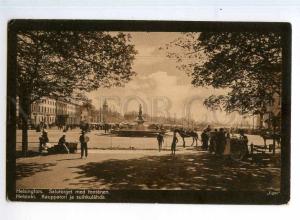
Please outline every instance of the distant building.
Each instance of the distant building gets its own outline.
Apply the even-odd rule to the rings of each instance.
[[[78,125],[80,122],[80,105],[71,100],[67,101],[59,100],[47,97],[44,97],[39,100],[31,104],[30,109],[30,119],[29,124],[36,126],[41,124],[41,123],[49,125]],[[19,116],[21,110],[19,104],[18,98],[17,96],[16,110],[16,114],[18,123],[22,123]]]
[[[57,100],[56,105],[56,124],[59,125],[65,125],[67,121],[68,116],[67,111],[67,103],[66,103],[62,101]]]
[[[56,123],[56,117],[57,111],[56,100],[51,98],[47,98],[45,97],[31,104],[31,114],[30,118],[31,120],[31,124],[35,125],[39,125],[42,122],[46,124],[52,124]]]
[[[100,123],[101,121],[100,117],[100,113],[99,110],[93,109],[91,111],[91,123]]]
[[[81,114],[80,110],[80,106],[79,104],[74,102],[75,101],[68,100],[70,101],[57,100],[56,103],[56,124],[59,125],[79,125],[80,123],[80,114]]]
[[[80,111],[81,111],[80,118],[82,122],[90,123],[91,119],[90,117],[90,113],[88,108],[84,106],[81,106]]]
[[[80,108],[81,113],[80,116],[81,122],[90,123],[100,123],[101,121],[100,117],[100,113],[98,109],[97,111],[94,106],[91,104],[83,104]]]
[[[124,118],[119,112],[114,110],[110,108],[109,107],[106,98],[103,103],[102,107],[100,107],[100,113],[99,111],[100,120],[101,122],[106,123],[119,123],[123,121],[124,119]]]

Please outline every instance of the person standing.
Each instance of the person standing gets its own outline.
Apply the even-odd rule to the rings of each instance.
[[[163,132],[159,132],[157,136],[157,138],[159,149],[159,153],[161,151],[163,142],[164,142],[164,137],[162,133]]]
[[[214,129],[214,131],[210,132],[210,137],[209,152],[212,153],[212,152],[216,153],[216,141],[217,137],[216,137],[218,132],[217,129]]]
[[[42,149],[45,149],[46,145],[49,141],[47,130],[44,129],[42,133],[39,138],[39,151],[40,153],[44,150]]]
[[[178,143],[178,139],[176,135],[176,131],[174,131],[173,138],[171,146],[171,154],[174,155],[175,155],[176,149],[176,144]]]
[[[224,152],[223,154],[226,159],[228,159],[230,156],[231,149],[230,146],[231,148],[230,143],[230,135],[228,132],[226,135],[225,145]]]
[[[242,141],[246,154],[249,154],[248,145],[248,138],[245,134],[244,130],[240,130],[240,135],[239,139]]]
[[[239,135],[240,133],[240,139],[246,144],[244,145],[248,145],[248,139],[246,135],[245,134],[244,130],[240,130]]]
[[[84,154],[87,159],[88,151],[87,144],[89,140],[89,138],[86,134],[84,130],[82,130],[82,134],[81,134],[79,139],[81,146],[81,158],[83,158]]]
[[[223,155],[226,142],[226,138],[225,133],[223,128],[220,128],[218,132],[217,131],[216,140],[216,155],[220,155],[219,156]]]
[[[205,150],[207,150],[208,146],[209,137],[206,129],[202,132],[201,136],[202,144],[202,148]]]

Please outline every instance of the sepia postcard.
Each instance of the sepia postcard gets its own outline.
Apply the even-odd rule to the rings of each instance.
[[[55,202],[185,203],[204,204],[286,204],[290,197],[290,124],[291,90],[291,27],[289,23],[243,22],[156,21],[48,20],[12,20],[8,23],[7,86],[7,199],[12,201]]]

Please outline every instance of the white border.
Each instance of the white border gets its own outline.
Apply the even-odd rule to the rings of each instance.
[[[300,105],[297,97],[300,93],[299,57],[300,49],[300,6],[299,1],[269,0],[243,1],[201,1],[193,0],[145,1],[129,0],[125,2],[120,0],[108,1],[81,1],[77,0],[61,1],[57,0],[53,1],[24,1],[16,0],[10,1],[0,0],[0,71],[1,75],[0,88],[0,117],[1,127],[0,140],[1,144],[0,151],[0,219],[44,219],[86,219],[90,218],[101,219],[149,219],[185,219],[189,218],[208,219],[235,219],[252,220],[257,218],[262,219],[292,219],[298,213],[300,184],[299,172],[300,162],[300,142],[298,138]],[[292,95],[292,150],[291,154],[292,162],[291,200],[288,205],[278,206],[244,206],[222,205],[182,205],[126,204],[57,203],[33,203],[9,202],[5,200],[5,150],[6,142],[5,138],[6,104],[6,62],[7,22],[14,18],[51,19],[119,19],[126,20],[130,19],[143,20],[187,20],[210,21],[283,21],[292,23]]]

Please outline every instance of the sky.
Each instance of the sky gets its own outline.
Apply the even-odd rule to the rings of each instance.
[[[188,117],[199,122],[204,122],[237,123],[241,118],[236,114],[227,114],[224,112],[210,112],[203,104],[203,100],[210,95],[214,95],[225,94],[225,90],[218,90],[211,88],[193,87],[191,83],[191,78],[183,71],[176,68],[177,63],[175,59],[167,58],[165,50],[159,49],[182,35],[176,32],[130,32],[132,37],[131,41],[135,46],[135,48],[138,52],[134,61],[133,69],[137,74],[132,80],[123,87],[113,88],[101,88],[88,94],[93,101],[93,103],[98,109],[106,98],[109,107],[122,113],[123,114],[129,111],[138,111],[139,104],[142,104],[143,112],[153,116],[163,116],[180,118],[183,117]]]

